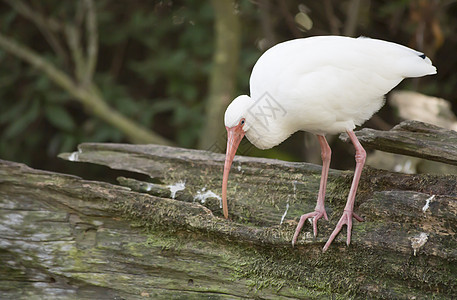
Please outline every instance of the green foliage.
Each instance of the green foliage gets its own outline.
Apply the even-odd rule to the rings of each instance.
[[[114,1],[96,1],[100,48],[95,83],[104,99],[117,110],[146,127],[155,130],[172,139],[182,146],[191,147],[196,145],[202,123],[204,102],[208,77],[211,66],[213,47],[212,9],[209,2],[188,1],[184,3],[131,1],[128,5]],[[72,101],[71,97],[53,84],[47,77],[0,50],[0,99],[1,103],[0,120],[0,158],[25,162],[40,167],[46,159],[52,160],[58,152],[73,150],[81,142],[118,142],[126,141],[122,133],[85,113],[84,108]],[[2,4],[0,16],[3,32],[39,52],[61,69],[73,75],[73,64],[64,61],[54,53],[33,23],[27,22],[10,7]],[[62,22],[77,24],[77,2],[51,2],[44,4],[42,11]]]
[[[206,99],[214,45],[213,12],[210,1],[170,1],[132,1],[96,0],[99,45],[99,53],[94,81],[96,87],[108,104],[126,116],[184,147],[196,147],[204,122],[204,103]],[[0,49],[0,152],[0,158],[28,163],[35,167],[47,168],[54,163],[56,154],[63,151],[72,151],[80,142],[126,142],[125,136],[118,130],[93,117],[77,102],[40,72]],[[420,47],[414,41],[422,31],[426,53],[431,55],[439,74],[432,79],[428,78],[421,82],[418,90],[451,99],[457,98],[455,68],[456,64],[455,43],[457,4],[446,5],[438,1],[398,1],[360,3],[359,21],[354,34],[383,38],[414,47]],[[305,8],[302,1],[285,1],[284,7],[280,9],[280,2],[271,2],[269,11],[261,11],[255,1],[240,0],[236,7],[242,26],[242,42],[238,72],[238,93],[249,93],[249,76],[253,65],[263,50],[261,46],[265,36],[273,36],[277,42],[298,37],[289,21],[301,10],[307,10],[314,26],[309,32],[297,34],[306,36],[331,33],[331,24],[328,13],[320,1],[307,1]],[[74,65],[62,28],[56,33],[67,55],[59,55],[50,42],[35,25],[4,2],[0,2],[0,29],[2,33],[32,48],[63,71],[74,77]],[[82,37],[86,37],[81,21],[82,1],[22,1],[37,11],[58,21],[60,25],[69,24],[82,27]],[[349,1],[330,1],[338,29],[342,33],[347,17]],[[289,154],[284,154],[291,145],[282,145],[270,155],[292,158]],[[445,41],[440,45],[436,43],[440,31]],[[268,156],[268,152],[253,152],[254,155]]]
[[[75,128],[75,124],[73,120],[71,115],[62,107],[57,105],[49,105],[44,107],[45,109],[45,114],[46,118],[53,126],[62,131],[70,131],[74,129]]]

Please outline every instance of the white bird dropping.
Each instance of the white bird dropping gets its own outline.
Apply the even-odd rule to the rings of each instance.
[[[208,198],[214,198],[218,199],[220,203],[220,207],[222,208],[222,199],[221,197],[210,190],[206,191],[206,188],[202,188],[201,191],[197,191],[197,195],[195,196],[194,197],[194,201],[198,201],[202,204],[204,204]]]
[[[284,214],[282,216],[280,223],[280,225],[282,225],[285,218],[287,214],[289,208],[289,204],[287,201],[286,206],[286,208]]]
[[[176,199],[175,198],[177,192],[185,189],[185,182],[181,181],[172,185],[168,185],[169,190],[170,189],[171,197],[172,199]]]
[[[432,196],[427,199],[426,198],[426,202],[425,204],[422,208],[423,213],[425,214],[426,212],[429,208],[430,203],[435,197],[435,195],[432,195]]]
[[[76,152],[73,152],[69,155],[68,160],[73,162],[78,161],[79,156],[79,152],[75,151]]]
[[[419,248],[420,248],[427,242],[428,238],[428,234],[421,232],[418,236],[412,237],[410,238],[412,247],[414,252],[414,256],[416,256],[416,253]]]

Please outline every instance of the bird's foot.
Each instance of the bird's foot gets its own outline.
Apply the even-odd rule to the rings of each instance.
[[[358,221],[362,222],[364,218],[362,218],[356,214],[351,210],[344,210],[343,214],[340,219],[334,230],[323,248],[323,252],[324,252],[328,249],[330,245],[337,235],[341,230],[343,225],[347,224],[347,245],[349,246],[351,238],[352,222],[352,217],[353,217]]]
[[[307,219],[312,218],[313,220],[313,229],[314,237],[318,236],[317,235],[317,222],[319,219],[323,217],[328,221],[328,218],[324,207],[321,209],[317,209],[313,212],[312,212],[302,215],[298,224],[292,240],[292,246],[294,246],[297,240],[299,234],[304,224]]]

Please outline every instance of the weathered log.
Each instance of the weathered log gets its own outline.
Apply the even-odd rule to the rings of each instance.
[[[401,123],[393,128],[389,131],[382,131],[366,128],[356,132],[356,135],[363,146],[370,149],[374,149],[392,153],[407,155],[450,164],[457,165],[457,132],[430,124],[412,120],[408,120]],[[348,140],[347,134],[341,135],[343,140]]]
[[[433,297],[447,299],[457,297],[457,201],[456,176],[407,175],[366,168],[363,174],[355,209],[366,221],[354,224],[351,245],[347,248],[345,230],[340,234],[326,253],[320,251],[339,218],[345,203],[353,172],[330,170],[326,205],[330,221],[318,221],[319,235],[313,239],[311,226],[306,224],[295,249],[290,243],[299,215],[313,210],[319,184],[320,166],[259,158],[235,157],[228,191],[230,220],[223,220],[219,197],[224,156],[216,153],[154,145],[81,144],[78,152],[61,155],[69,160],[90,162],[148,175],[152,178],[150,182],[129,178],[119,178],[121,186],[86,180],[77,177],[30,169],[24,165],[2,161],[0,167],[0,265],[0,298],[27,298],[31,296],[64,299],[82,298],[91,299],[115,298],[136,299],[150,297],[166,299],[179,295],[186,298],[235,298],[254,297],[266,299],[341,297],[357,297],[405,299]]]

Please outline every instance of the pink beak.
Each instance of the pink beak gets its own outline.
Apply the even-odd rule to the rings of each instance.
[[[238,147],[241,141],[245,134],[242,128],[241,124],[230,128],[226,127],[227,133],[227,143],[226,156],[225,160],[223,177],[222,192],[222,197],[223,213],[226,220],[228,217],[227,192],[227,188],[228,178],[232,163]]]

